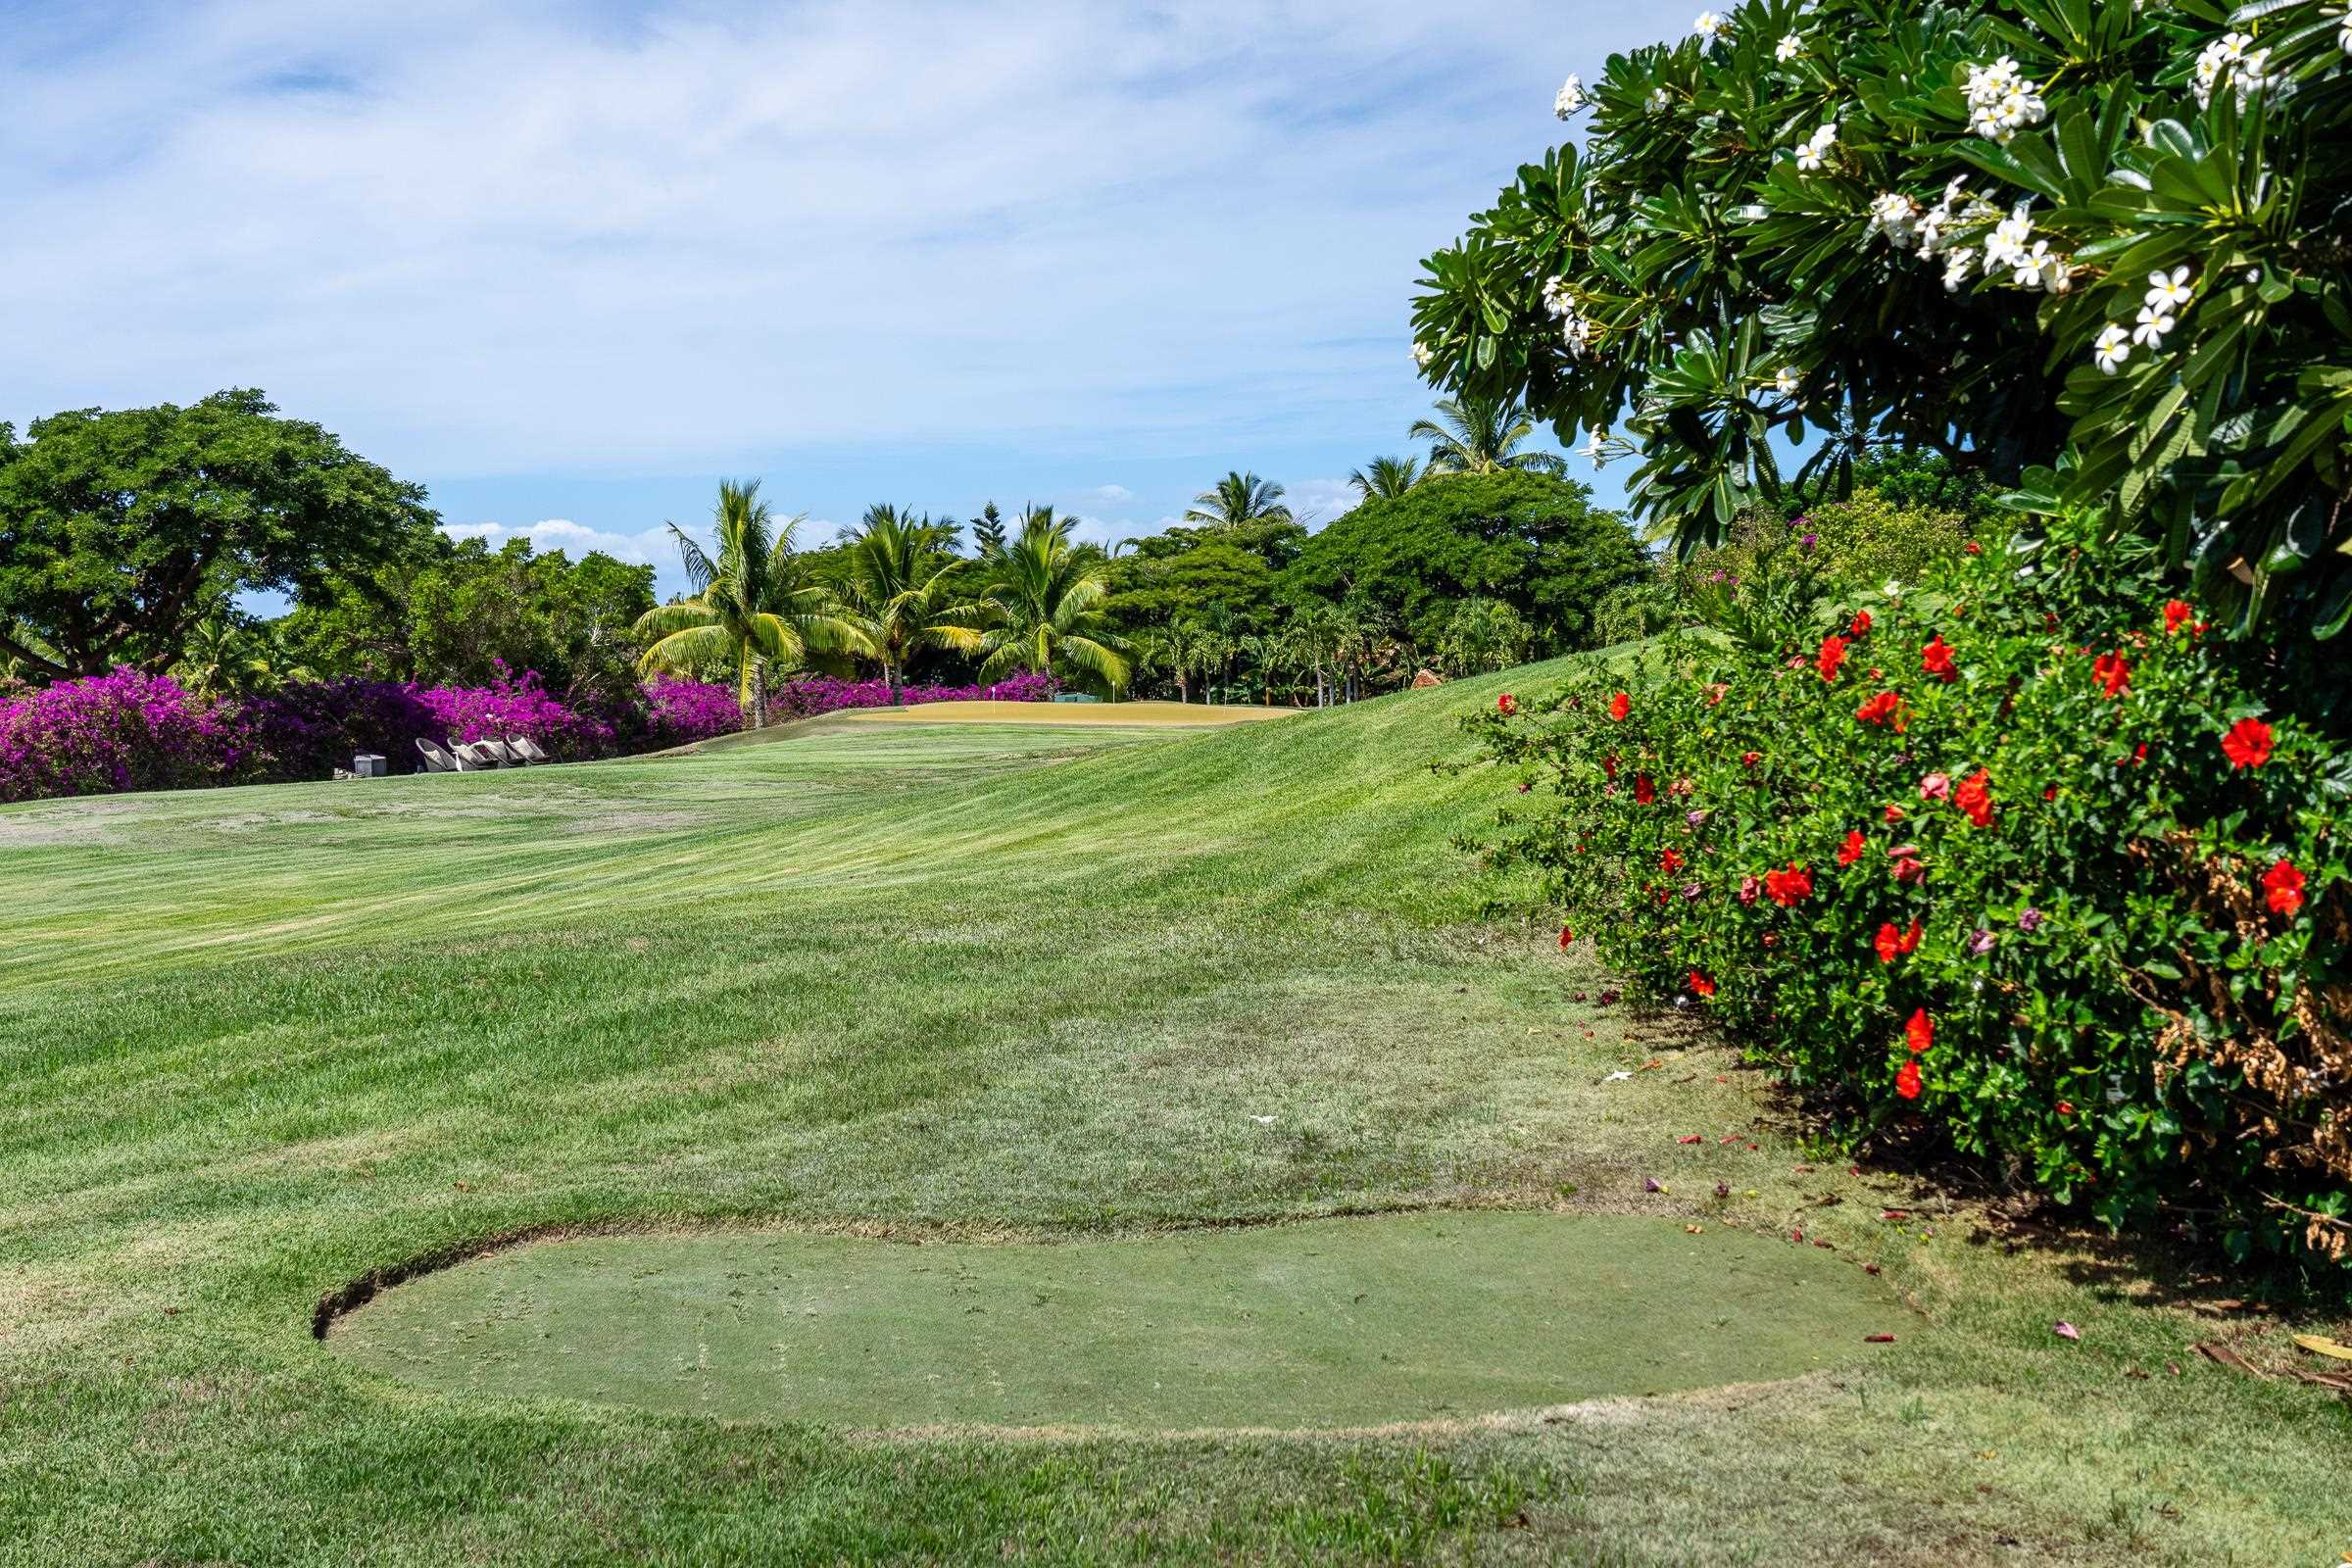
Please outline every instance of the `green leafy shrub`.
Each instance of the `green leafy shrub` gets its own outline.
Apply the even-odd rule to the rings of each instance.
[[[1958,555],[1900,597],[1857,596],[1834,632],[1762,648],[1719,639],[1675,641],[1622,690],[1601,670],[1477,721],[1530,789],[1491,849],[1496,861],[1541,866],[1581,932],[1649,999],[1701,1006],[1788,1077],[1841,1107],[1864,1140],[1932,1134],[2008,1177],[2119,1226],[2173,1220],[2218,1236],[2235,1257],[2344,1266],[2352,1237],[2352,890],[2342,835],[2352,765],[2337,705],[2300,639],[2284,650],[2229,642],[2166,589],[2152,546],[2093,544],[2084,526],[2036,554]]]

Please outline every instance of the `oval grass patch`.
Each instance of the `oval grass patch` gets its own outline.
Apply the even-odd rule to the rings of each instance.
[[[1141,1431],[1328,1428],[1450,1419],[1583,1399],[1784,1378],[1876,1352],[1863,1339],[1915,1323],[1882,1283],[1827,1252],[1711,1225],[1692,1236],[1677,1222],[1647,1218],[1463,1211],[1037,1245],[907,1244],[759,1231],[593,1237],[526,1245],[394,1287],[340,1322],[327,1344],[363,1367],[454,1394],[575,1398],[729,1418],[809,1421],[861,1429],[1102,1427]]]

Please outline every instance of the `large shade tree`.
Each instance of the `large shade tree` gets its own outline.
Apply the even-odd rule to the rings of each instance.
[[[181,658],[193,629],[242,592],[272,591],[302,596],[318,590],[332,573],[363,572],[430,539],[437,521],[421,489],[356,456],[317,424],[283,418],[260,391],[230,389],[186,407],[71,411],[33,421],[22,440],[0,423],[0,652],[26,674],[51,679],[95,674],[121,663],[160,673]]]
[[[2273,614],[2329,636],[2352,620],[2352,72],[2341,7],[2278,0],[2124,5],[2078,0],[1770,0],[1704,17],[1696,35],[1618,54],[1590,92],[1572,79],[1557,108],[1593,116],[1585,148],[1558,147],[1526,168],[1459,244],[1431,256],[1415,312],[1415,360],[1459,396],[1527,400],[1567,444],[1642,454],[1630,490],[1637,509],[1690,548],[1715,542],[1750,501],[1800,502],[1848,484],[1853,464],[1883,444],[1933,450],[2009,489],[2019,511],[2084,514],[2113,534],[2136,529],[2191,572],[2200,605],[2231,611],[2244,629]],[[1791,438],[1809,452],[1795,474],[1780,471]]]
[[[639,663],[642,670],[690,674],[722,666],[732,671],[748,724],[755,728],[765,726],[770,673],[799,667],[813,650],[876,653],[871,637],[819,585],[809,580],[794,557],[798,517],[776,523],[755,481],[721,483],[712,520],[718,554],[713,559],[693,536],[673,523],[669,524],[695,594],[645,612],[634,630],[648,644]]]

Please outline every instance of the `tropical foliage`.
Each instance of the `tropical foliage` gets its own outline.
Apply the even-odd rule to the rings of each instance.
[[[2315,661],[2226,639],[2200,605],[2176,597],[2153,543],[2105,543],[2083,522],[2035,558],[1960,553],[1897,596],[1856,592],[1827,623],[1791,618],[1769,645],[1719,638],[1673,643],[1639,679],[1590,677],[1487,721],[1496,748],[1535,791],[1509,813],[1494,858],[1544,867],[1579,933],[1650,998],[1702,1007],[1850,1119],[1856,1137],[1882,1146],[1931,1137],[2115,1225],[2174,1224],[2221,1242],[2233,1256],[2314,1266],[2352,1258],[2352,867],[2342,843],[2352,768],[2339,702],[2310,703]]]
[[[842,614],[826,591],[809,580],[794,558],[796,518],[777,526],[756,481],[722,482],[712,520],[718,551],[715,560],[685,530],[669,525],[695,591],[691,597],[647,611],[634,629],[647,645],[639,662],[641,671],[687,673],[716,665],[730,668],[748,724],[764,726],[771,674],[803,665],[812,649],[877,651],[871,635],[854,620]]]
[[[1101,605],[1108,590],[1107,561],[1099,550],[1072,541],[1072,519],[1056,518],[1049,511],[1031,514],[1016,536],[987,562],[987,582],[977,602],[952,614],[943,634],[954,648],[975,659],[983,682],[1022,670],[1050,675],[1058,665],[1074,666],[1118,691],[1128,683],[1129,667],[1123,639],[1111,628]]]
[[[1615,55],[1598,83],[1564,88],[1559,113],[1592,115],[1586,148],[1558,147],[1527,167],[1460,243],[1431,256],[1415,312],[1416,359],[1463,397],[1525,399],[1562,437],[1603,457],[1639,449],[1632,493],[1639,511],[1690,548],[1717,541],[1750,503],[1811,500],[1883,443],[1935,451],[2009,489],[2024,512],[2095,511],[2103,538],[2134,533],[2158,542],[2216,621],[2242,629],[2272,614],[2325,637],[2351,620],[2352,286],[2342,217],[2352,171],[2352,85],[2339,8],[2304,3],[2101,5],[2076,0],[1907,4],[1894,0],[1765,0],[1704,18],[1694,36]],[[1811,454],[1785,479],[1779,446],[1794,435]]]

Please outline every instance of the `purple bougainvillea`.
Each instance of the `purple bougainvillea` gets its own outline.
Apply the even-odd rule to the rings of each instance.
[[[577,760],[680,746],[738,729],[742,720],[731,687],[661,678],[612,703],[566,702],[546,691],[533,671],[479,687],[421,687],[413,683],[353,680],[291,683],[266,695],[209,704],[168,679],[120,667],[110,674],[72,681],[0,701],[0,802],[142,790],[321,779],[362,752],[381,753],[398,773],[415,769],[419,737],[445,743],[528,737],[558,760]],[[813,678],[784,684],[772,707],[779,719],[891,705],[886,682]],[[1052,697],[1057,684],[1044,675],[1024,674],[988,686],[900,688],[904,703],[974,700],[1043,701]]]

